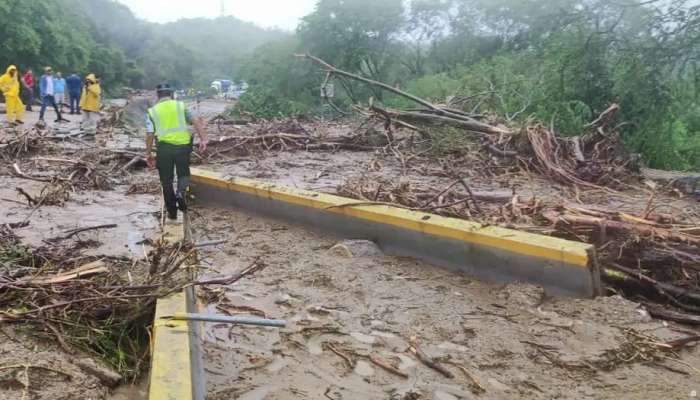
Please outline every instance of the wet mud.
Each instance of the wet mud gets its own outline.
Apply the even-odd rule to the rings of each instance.
[[[686,336],[679,328],[652,319],[638,305],[617,296],[588,300],[546,298],[540,288],[522,284],[490,285],[418,261],[384,255],[369,242],[348,242],[269,219],[228,210],[198,208],[194,214],[194,234],[198,241],[228,237],[228,244],[202,249],[201,258],[207,275],[226,275],[242,269],[258,258],[267,268],[229,287],[201,292],[209,312],[255,315],[287,319],[290,325],[282,330],[205,324],[205,368],[210,399],[477,399],[525,398],[530,399],[687,399],[700,385],[700,376],[694,366],[700,365],[700,349],[693,347],[680,351],[678,356],[646,362],[640,359],[603,370],[610,357],[625,350],[628,329],[666,341]],[[454,378],[449,378],[422,363],[410,350],[412,342],[450,371]],[[398,370],[404,377],[378,366],[377,360]]]

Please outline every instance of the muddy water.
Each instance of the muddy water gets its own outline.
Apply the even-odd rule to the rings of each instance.
[[[85,250],[84,255],[129,256],[142,256],[144,251],[141,241],[152,236],[159,226],[155,213],[160,210],[158,197],[146,195],[125,196],[125,188],[118,188],[113,191],[76,193],[71,195],[71,200],[62,207],[54,206],[43,206],[31,215],[33,208],[12,201],[26,201],[16,193],[15,187],[20,187],[35,197],[41,192],[42,183],[7,177],[3,177],[3,185],[0,189],[0,201],[2,208],[0,215],[0,223],[14,223],[23,221],[29,216],[29,226],[15,230],[25,244],[35,247],[43,245],[43,241],[62,236],[68,231],[75,229],[108,224],[117,224],[117,228],[96,230],[78,234],[76,238],[84,241],[91,240],[96,241],[95,246]]]
[[[489,285],[413,260],[387,256],[367,245],[350,244],[330,250],[341,240],[275,221],[226,210],[197,210],[194,224],[197,241],[228,236],[228,244],[203,250],[202,257],[209,275],[228,275],[249,265],[259,256],[266,269],[229,287],[203,291],[210,312],[262,313],[271,318],[286,318],[291,324],[282,330],[207,324],[205,332],[205,362],[210,399],[475,399],[469,379],[455,364],[466,368],[487,391],[477,397],[483,399],[525,398],[530,399],[688,399],[691,391],[700,389],[700,376],[672,360],[660,364],[686,371],[688,375],[670,371],[660,366],[637,363],[608,372],[582,373],[581,366],[602,359],[606,351],[618,350],[622,342],[621,328],[632,328],[656,335],[663,340],[684,336],[651,318],[635,304],[615,296],[596,300],[546,299],[538,288],[525,285]],[[408,351],[410,338],[414,337],[424,352],[443,361],[455,377],[451,379],[425,366]],[[700,366],[700,349],[692,348],[682,353],[681,362]],[[369,356],[375,357],[409,375],[407,379],[388,372],[373,363]],[[353,359],[351,366],[331,348]]]

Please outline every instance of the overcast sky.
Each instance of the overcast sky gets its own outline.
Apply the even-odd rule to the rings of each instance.
[[[253,22],[262,27],[278,27],[292,31],[297,26],[299,19],[312,11],[317,0],[224,0],[226,15],[232,15],[242,20]],[[137,16],[153,22],[169,22],[184,18],[207,17],[217,17],[220,13],[220,0],[116,0],[127,5]]]

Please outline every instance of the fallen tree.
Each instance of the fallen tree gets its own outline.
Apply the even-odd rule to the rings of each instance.
[[[640,177],[637,157],[626,153],[612,124],[620,107],[614,103],[588,126],[588,131],[579,137],[569,138],[557,137],[552,130],[537,123],[527,124],[520,132],[495,121],[488,123],[477,119],[465,111],[449,107],[435,105],[426,100],[381,82],[341,70],[311,54],[295,55],[309,60],[320,67],[327,74],[326,81],[333,76],[339,76],[357,81],[387,91],[416,103],[423,108],[407,110],[390,109],[376,104],[374,99],[370,99],[368,107],[354,107],[366,114],[373,115],[386,122],[385,126],[390,132],[393,126],[425,132],[428,126],[445,124],[463,130],[465,134],[475,135],[489,153],[498,157],[509,158],[561,183],[592,189],[600,189],[604,187],[619,187],[623,180]],[[508,118],[504,123],[510,123],[513,118]]]

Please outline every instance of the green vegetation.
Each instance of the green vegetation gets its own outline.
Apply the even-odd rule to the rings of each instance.
[[[650,166],[677,169],[700,169],[700,4],[684,0],[638,2],[634,0],[449,0],[374,1],[363,0],[319,0],[314,12],[303,19],[294,41],[285,38],[285,46],[270,44],[257,49],[244,68],[236,70],[238,78],[257,83],[252,90],[283,101],[243,101],[242,108],[265,115],[295,114],[304,109],[314,110],[322,105],[318,92],[325,76],[305,61],[294,59],[293,53],[309,52],[342,69],[403,88],[419,96],[437,102],[452,100],[452,104],[472,113],[491,113],[516,123],[534,119],[550,124],[561,134],[574,135],[612,103],[620,103],[619,130],[630,150],[642,153]],[[335,80],[337,105],[347,108],[354,103],[367,103],[370,96],[388,106],[409,106],[406,100],[347,81]],[[281,91],[280,82],[304,83],[304,87]]]
[[[66,73],[77,72],[83,74],[92,72],[102,79],[104,87],[112,93],[124,86],[139,88],[152,88],[160,82],[168,81],[178,87],[205,87],[214,79],[230,75],[238,60],[268,41],[281,39],[288,36],[282,32],[266,30],[230,17],[213,20],[192,19],[164,25],[153,24],[137,19],[127,7],[113,0],[0,0],[0,20],[4,21],[0,28],[0,65],[16,64],[23,71],[30,67],[38,74],[46,64]]]
[[[295,61],[293,54],[300,44],[294,37],[266,44],[255,50],[252,55],[242,62],[237,70],[237,76],[249,84],[250,88],[241,98],[236,111],[253,114],[260,117],[269,118],[284,116],[298,116],[309,112],[318,94],[316,90],[318,77],[309,66]]]

